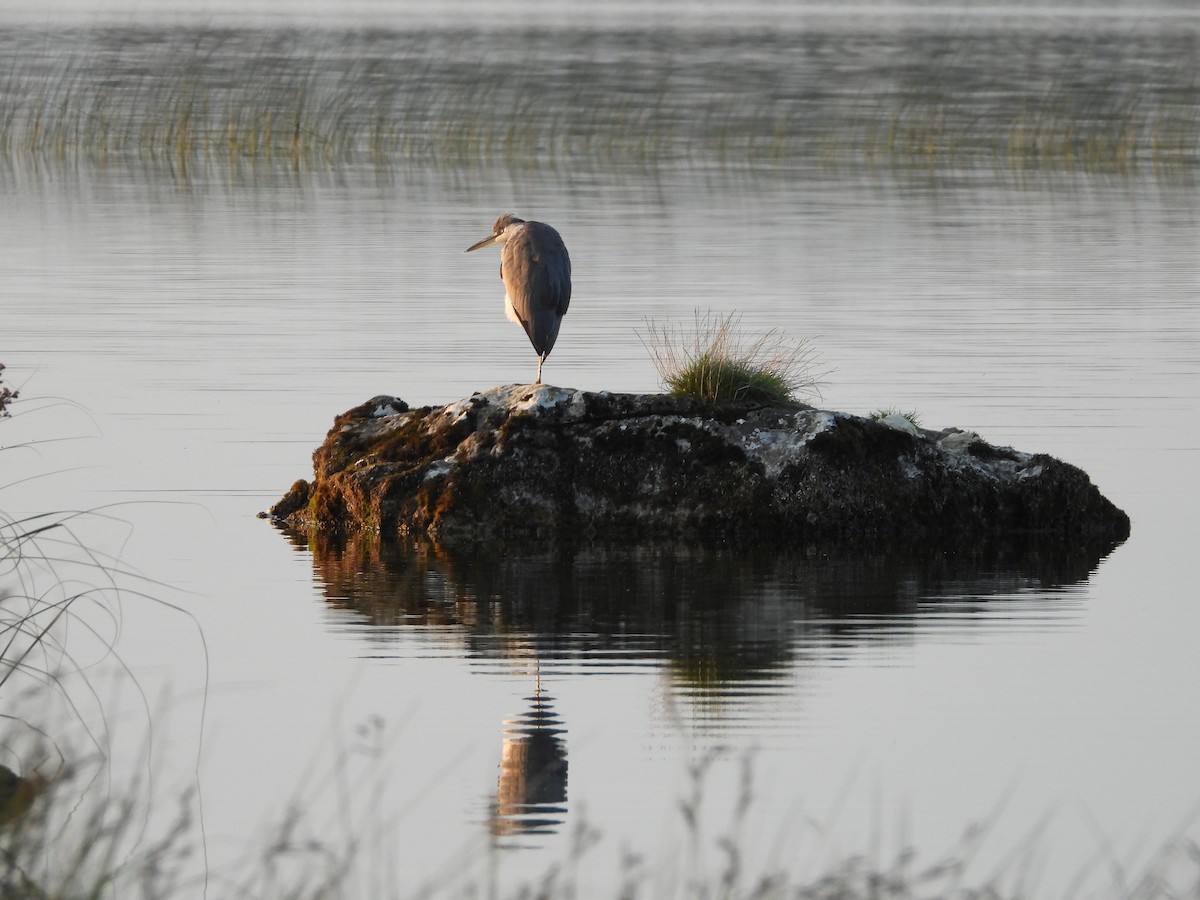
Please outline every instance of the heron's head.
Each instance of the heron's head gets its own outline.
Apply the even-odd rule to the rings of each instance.
[[[484,247],[494,243],[503,244],[510,235],[515,227],[524,224],[525,220],[519,218],[511,213],[505,213],[498,218],[494,224],[491,235],[486,238],[467,248],[466,252],[470,252]]]

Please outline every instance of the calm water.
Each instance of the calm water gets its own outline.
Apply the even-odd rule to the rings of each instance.
[[[0,219],[0,359],[27,402],[0,429],[5,447],[37,439],[37,449],[3,451],[1,507],[10,515],[61,509],[107,509],[76,524],[80,538],[147,580],[78,614],[114,642],[125,673],[76,625],[55,667],[76,707],[13,691],[13,708],[66,746],[80,766],[101,747],[112,756],[113,785],[150,771],[149,833],[173,816],[179,795],[198,785],[210,896],[220,896],[257,859],[293,803],[307,810],[300,832],[332,845],[364,836],[351,895],[497,884],[506,891],[563,863],[584,896],[614,896],[630,871],[663,894],[694,870],[716,881],[726,864],[717,840],[733,837],[749,882],[776,868],[811,879],[857,853],[884,869],[909,845],[922,863],[965,857],[971,884],[998,883],[1053,897],[1080,873],[1100,894],[1135,876],[1180,835],[1200,840],[1200,701],[1193,549],[1200,534],[1196,473],[1200,463],[1200,192],[1178,173],[900,172],[814,168],[752,173],[679,165],[653,171],[353,167],[179,179],[153,168],[27,165],[9,167]],[[821,404],[849,411],[915,409],[924,425],[971,427],[992,442],[1055,454],[1081,466],[1133,520],[1132,538],[1116,550],[999,546],[976,558],[755,554],[703,547],[591,548],[573,556],[452,554],[427,546],[343,547],[295,542],[255,517],[301,475],[335,414],[381,392],[425,405],[533,376],[536,361],[523,335],[504,319],[496,260],[462,254],[508,208],[558,226],[576,267],[575,300],[545,374],[552,383],[594,390],[655,391],[658,377],[637,333],[647,319],[689,322],[695,309],[742,312],[745,325],[812,339],[829,370]],[[695,828],[680,810],[700,791]],[[972,825],[985,826],[979,847],[962,845]]]

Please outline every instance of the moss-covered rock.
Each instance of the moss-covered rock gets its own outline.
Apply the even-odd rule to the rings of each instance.
[[[794,404],[742,404],[714,410],[691,398],[586,392],[543,385],[498,387],[445,406],[414,409],[394,397],[378,397],[337,417],[323,445],[314,454],[314,482],[296,482],[268,515],[296,530],[429,535],[443,541],[666,537],[788,543],[833,541],[861,544],[902,541],[967,544],[998,534],[1035,533],[1064,540],[1113,543],[1128,537],[1129,518],[1099,493],[1083,471],[1051,457],[989,445],[973,433],[952,429],[937,432]]]

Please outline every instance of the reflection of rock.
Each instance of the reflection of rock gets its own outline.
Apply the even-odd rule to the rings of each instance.
[[[999,534],[1034,531],[1066,540],[1120,541],[1129,533],[1129,518],[1100,494],[1082,471],[1050,457],[991,446],[970,432],[918,430],[906,422],[882,422],[795,405],[766,406],[746,404],[715,410],[689,398],[585,392],[540,385],[496,388],[449,405],[412,410],[397,398],[379,397],[338,417],[314,459],[315,483],[298,482],[270,513],[293,528],[434,536],[440,540],[677,537],[801,543],[829,540],[866,546],[888,542],[963,544]]]
[[[538,691],[530,700],[533,705],[529,711],[505,723],[496,801],[492,808],[490,827],[493,834],[499,836],[521,833],[543,833],[555,831],[564,818],[567,795],[567,767],[566,748],[561,736],[564,732],[553,711],[550,699]]]
[[[427,541],[405,543],[382,542],[360,534],[347,539],[321,534],[313,535],[311,539],[296,533],[287,534],[296,545],[311,549],[318,580],[329,603],[336,608],[352,609],[365,617],[371,624],[385,626],[408,624],[433,625],[461,624],[472,625],[481,614],[487,619],[487,602],[476,603],[476,594],[467,581],[456,576],[455,561],[439,548]]]
[[[971,596],[977,610],[989,596],[1013,597],[1083,582],[1111,547],[1038,543],[1028,536],[994,540],[985,547],[948,554],[818,553],[674,544],[559,547],[550,550],[479,547],[468,551],[436,546],[425,540],[385,541],[357,535],[349,539],[291,534],[291,539],[312,551],[316,578],[331,605],[356,611],[377,625],[458,625],[471,657],[512,659],[519,646],[542,660],[586,654],[611,659],[667,661],[676,677],[708,690],[746,678],[764,679],[784,673],[800,646],[817,647],[827,635],[861,642],[896,639],[886,626],[888,617],[898,616],[907,641],[919,621],[912,616],[921,604],[937,608]]]

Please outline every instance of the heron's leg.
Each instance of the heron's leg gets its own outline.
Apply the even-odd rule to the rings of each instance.
[[[542,366],[545,358],[545,354],[539,354],[538,361],[538,367],[536,384],[541,384]]]

